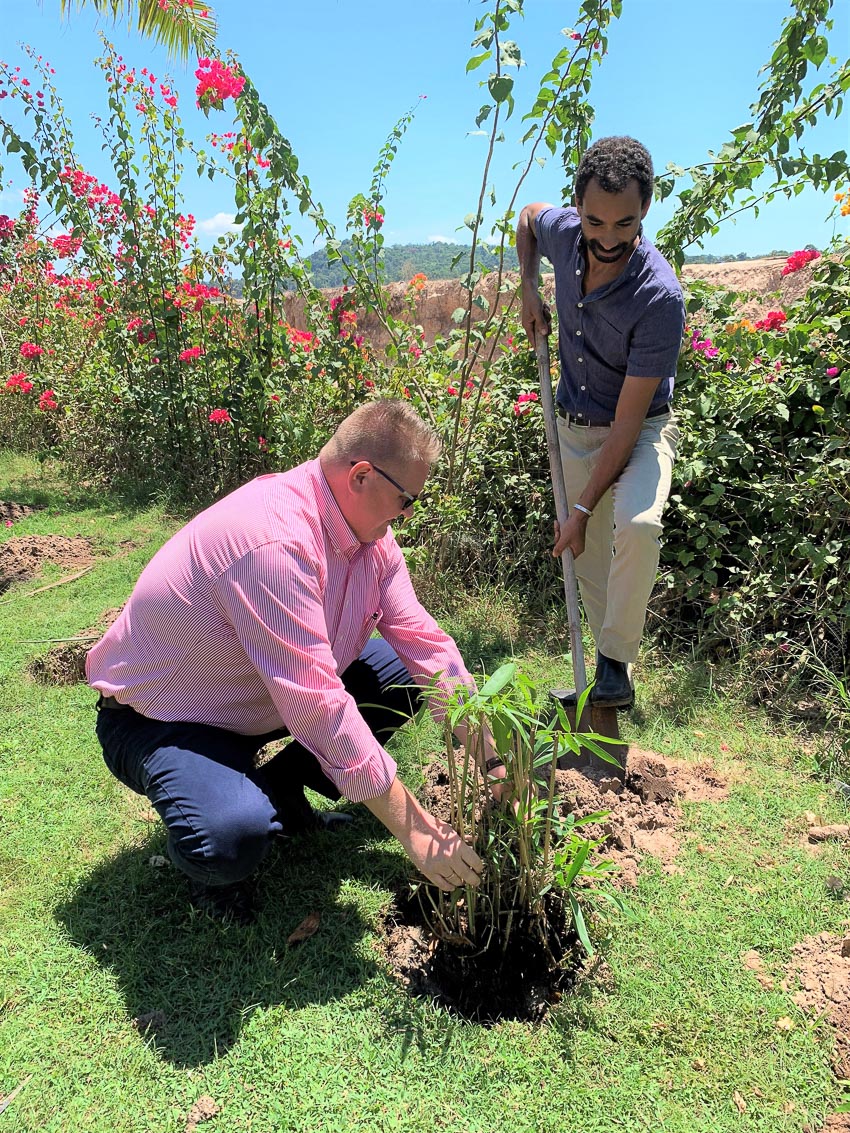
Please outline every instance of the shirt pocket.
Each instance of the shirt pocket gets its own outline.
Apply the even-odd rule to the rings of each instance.
[[[625,372],[627,367],[630,336],[612,323],[602,315],[597,312],[596,317],[597,324],[596,331],[591,342],[593,349],[600,359],[608,368]]]

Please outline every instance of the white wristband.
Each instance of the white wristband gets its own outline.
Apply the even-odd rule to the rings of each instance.
[[[574,510],[577,510],[588,517],[592,516],[592,511],[579,503],[573,505]]]

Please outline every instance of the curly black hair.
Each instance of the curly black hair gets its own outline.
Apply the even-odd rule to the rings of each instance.
[[[651,156],[643,145],[629,136],[613,136],[600,139],[587,150],[581,159],[576,176],[575,196],[579,205],[583,201],[585,188],[591,179],[595,176],[604,192],[619,193],[625,190],[630,179],[634,178],[639,182],[642,204],[646,204],[652,197],[654,182],[654,170]]]

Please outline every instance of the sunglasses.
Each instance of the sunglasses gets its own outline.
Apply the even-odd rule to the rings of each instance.
[[[404,501],[404,505],[402,510],[407,510],[413,507],[419,498],[419,494],[413,494],[406,490],[403,486],[384,470],[370,461],[366,461],[371,467],[376,472],[386,480],[399,491]],[[350,463],[352,467],[361,462],[352,460]]]

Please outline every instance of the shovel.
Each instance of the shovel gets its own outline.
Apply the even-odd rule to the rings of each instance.
[[[576,719],[577,707],[566,707],[572,730],[579,733],[594,733],[593,742],[615,761],[618,766],[608,762],[587,747],[582,747],[580,754],[568,752],[559,759],[560,768],[587,766],[617,774],[622,778],[627,748],[621,744],[616,708],[594,706],[585,701],[580,720]],[[569,518],[569,507],[561,462],[550,368],[549,340],[546,335],[538,331],[535,336],[535,351],[537,360],[550,471],[557,519],[562,528]],[[566,547],[561,557],[569,627],[570,647],[578,703],[587,687],[587,677],[582,643],[577,581],[572,551]]]

